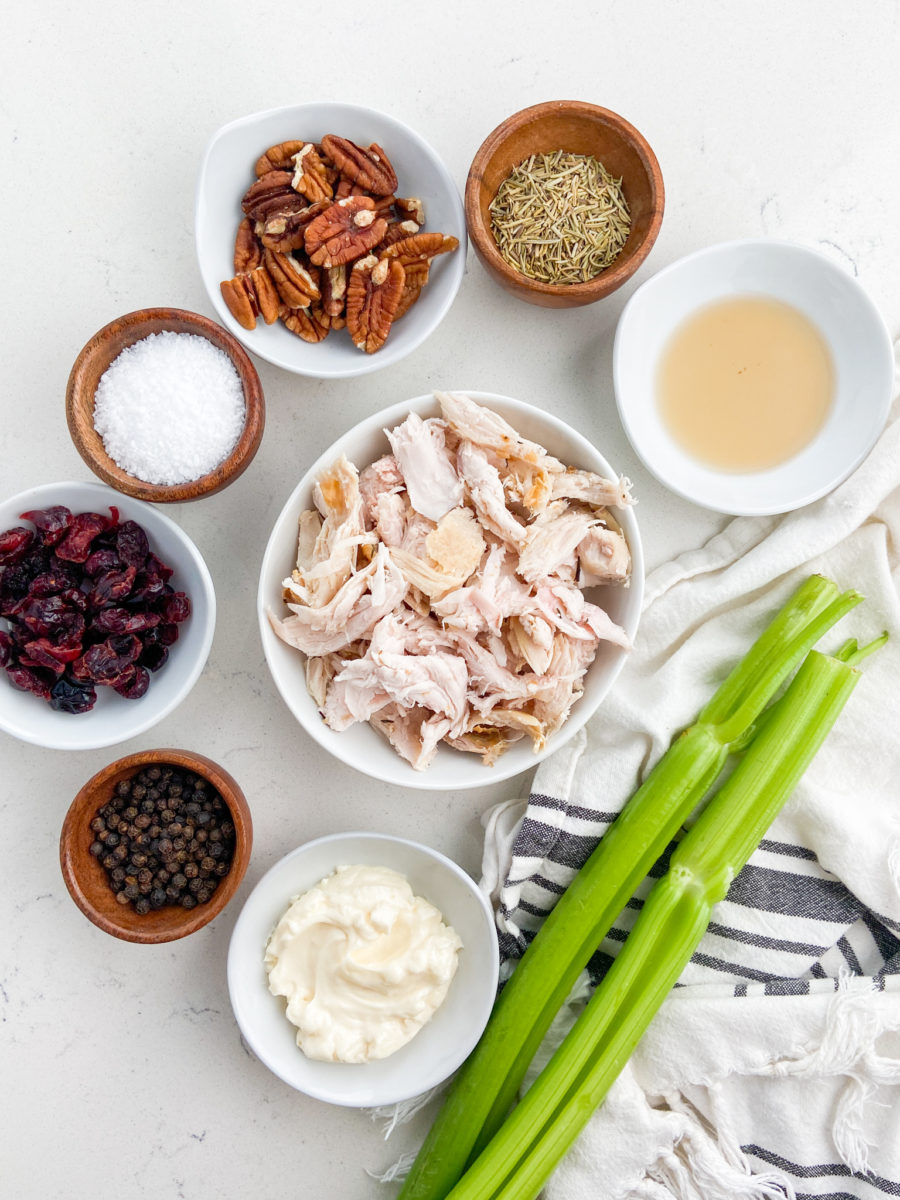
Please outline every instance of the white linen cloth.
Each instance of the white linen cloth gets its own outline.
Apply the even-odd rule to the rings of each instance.
[[[807,574],[819,571],[867,597],[821,644],[831,650],[853,635],[862,643],[888,629],[890,643],[863,665],[864,675],[816,760],[762,844],[715,912],[709,931],[612,1091],[545,1189],[546,1200],[716,1200],[727,1197],[900,1197],[900,527],[900,418],[896,403],[890,424],[864,464],[832,494],[805,509],[780,517],[736,519],[706,545],[658,568],[647,579],[645,608],[635,651],[603,709],[573,741],[539,767],[529,802],[504,802],[485,814],[484,880],[495,901],[506,975],[553,904],[638,783]],[[544,1059],[617,952],[648,889],[645,883],[600,947],[542,1052]]]

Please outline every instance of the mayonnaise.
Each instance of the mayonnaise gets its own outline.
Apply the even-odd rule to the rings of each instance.
[[[415,895],[405,877],[383,866],[342,866],[291,903],[270,936],[264,953],[270,992],[287,1000],[286,1016],[298,1029],[297,1044],[309,1058],[359,1064],[387,1057],[413,1038],[443,1002],[457,967],[460,938],[431,903]]]

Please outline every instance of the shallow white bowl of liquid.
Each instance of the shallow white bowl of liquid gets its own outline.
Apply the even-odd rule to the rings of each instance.
[[[704,507],[725,513],[747,515],[782,513],[803,506],[823,496],[845,479],[865,459],[885,424],[892,398],[894,361],[891,337],[877,308],[855,279],[818,252],[800,245],[768,240],[747,240],[715,245],[679,260],[659,272],[634,293],[619,319],[614,348],[614,383],[619,414],[633,448],[649,470],[670,490]],[[779,301],[799,311],[818,330],[830,353],[833,371],[833,398],[823,424],[804,448],[784,461],[764,469],[738,471],[711,467],[687,451],[670,431],[659,406],[659,366],[675,334],[698,312],[721,301],[752,296]]]

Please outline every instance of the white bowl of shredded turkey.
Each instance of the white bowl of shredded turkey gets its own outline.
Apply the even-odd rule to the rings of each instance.
[[[282,697],[305,731],[337,758],[373,777],[403,786],[441,790],[485,786],[527,770],[571,738],[597,710],[627,658],[638,624],[643,592],[643,560],[629,485],[578,432],[548,413],[510,398],[482,392],[438,392],[390,407],[360,423],[331,446],[301,479],[275,523],[263,560],[258,600],[261,636],[268,665]]]

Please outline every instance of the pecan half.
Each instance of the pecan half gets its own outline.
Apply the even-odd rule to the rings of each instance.
[[[434,232],[419,232],[408,236],[387,247],[382,253],[382,257],[396,259],[405,266],[418,261],[429,261],[438,255],[456,250],[459,244],[457,238]]]
[[[328,334],[330,327],[330,320],[317,304],[309,308],[297,309],[286,309],[282,311],[282,319],[288,330],[305,341],[312,343],[322,342]]]
[[[425,221],[425,216],[424,205],[421,199],[417,197],[403,198],[396,197],[394,203],[396,210],[401,219],[408,219],[414,221],[420,226],[424,225]]]
[[[320,293],[317,281],[307,269],[290,255],[266,249],[264,253],[265,265],[284,304],[291,309],[307,308],[312,302],[320,300]]]
[[[430,267],[429,262],[414,262],[405,268],[405,276],[403,289],[394,318],[394,322],[403,317],[416,302],[428,280]]]
[[[389,332],[403,292],[405,271],[401,263],[395,260],[377,259],[373,254],[354,264],[347,287],[346,317],[348,330],[355,345],[367,353],[374,353],[384,344]]]
[[[303,140],[290,140],[272,146],[259,157],[255,165],[255,173],[258,179],[271,171],[291,171],[293,156],[305,146]]]
[[[362,256],[383,238],[387,225],[385,219],[375,216],[373,199],[365,196],[350,196],[332,205],[309,225],[305,232],[305,247],[312,263],[326,268],[351,261]]]
[[[276,211],[295,211],[307,207],[307,201],[291,188],[292,173],[285,171],[271,171],[257,180],[246,192],[241,202],[244,213],[254,221],[264,221]]]
[[[294,168],[292,183],[294,190],[306,197],[311,202],[332,198],[333,190],[328,178],[328,170],[319,155],[313,143],[304,143],[292,157]]]
[[[339,317],[343,314],[346,302],[347,279],[348,269],[345,263],[337,266],[322,270],[320,284],[322,296],[322,306],[325,313],[332,318]]]
[[[234,251],[234,269],[235,275],[247,273],[257,268],[262,263],[262,251],[254,232],[253,225],[249,219],[245,218],[239,225],[236,237]]]
[[[322,140],[322,147],[344,176],[377,195],[388,195],[394,192],[397,186],[397,176],[383,149],[375,143],[364,149],[348,139],[327,134]]]
[[[278,211],[269,215],[265,222],[258,222],[256,228],[259,239],[265,247],[282,253],[303,248],[305,230],[312,220],[330,206],[330,201],[323,200],[296,211]]]
[[[382,253],[385,249],[410,236],[419,232],[419,227],[413,220],[405,220],[400,222],[389,223],[384,237],[377,248],[378,252]]]
[[[271,324],[279,317],[280,301],[272,280],[265,266],[261,266],[248,273],[239,274],[234,278],[220,284],[221,293],[231,313],[244,328],[251,330],[255,329],[257,316],[262,316],[266,324]]]

